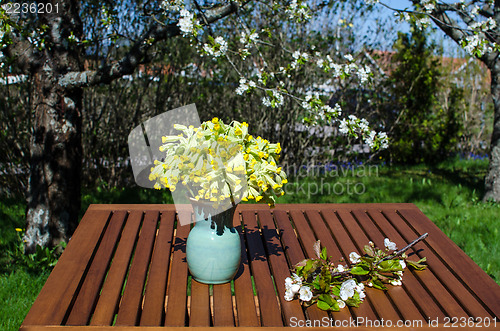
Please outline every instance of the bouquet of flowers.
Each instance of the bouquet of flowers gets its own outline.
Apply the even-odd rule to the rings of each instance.
[[[173,127],[180,132],[178,136],[163,136],[160,151],[165,152],[165,158],[161,160],[156,160],[150,174],[149,179],[155,182],[155,189],[168,188],[173,192],[180,187],[184,188],[191,199],[212,204],[213,208],[217,208],[229,202],[234,205],[235,200],[253,200],[274,205],[276,198],[284,194],[283,185],[287,183],[286,173],[277,164],[281,150],[280,143],[272,143],[260,137],[255,138],[248,131],[248,123],[233,121],[227,125],[217,118],[202,123],[200,127],[177,125]]]

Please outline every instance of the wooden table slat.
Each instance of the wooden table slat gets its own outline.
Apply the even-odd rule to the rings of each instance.
[[[190,311],[189,326],[196,327],[210,326],[211,317],[209,308],[210,306],[209,285],[203,284],[191,279],[191,292]]]
[[[408,294],[412,297],[412,300],[416,303],[417,307],[423,312],[424,317],[437,317],[441,320],[446,316],[442,309],[437,300],[422,284],[419,280],[419,272],[412,272],[404,271],[404,282],[403,286]],[[382,243],[377,242],[378,247],[384,247],[382,239]],[[405,307],[397,307],[401,310],[405,309]],[[376,242],[375,239],[371,241]],[[392,237],[389,239],[393,240]],[[393,236],[396,238],[398,236]]]
[[[108,268],[117,240],[121,233],[123,225],[127,216],[126,211],[116,211],[112,216],[108,226],[102,239],[92,263],[88,271],[82,286],[77,295],[75,302],[67,320],[65,325],[86,325],[93,310]]]
[[[188,236],[191,224],[180,226],[178,221],[177,223],[176,233],[174,241],[174,247],[171,271],[169,277],[167,292],[168,297],[167,302],[167,307],[165,319],[165,326],[185,326],[187,309],[187,284],[188,270],[187,263],[185,263],[186,255],[186,240]],[[192,211],[184,211],[190,214],[192,214]]]
[[[417,320],[426,321],[426,316],[423,316],[422,314],[403,287],[395,286],[390,286],[390,291],[387,291],[387,295],[392,301],[398,312],[402,317],[403,320],[410,321],[415,321]],[[377,244],[379,248],[384,248],[384,237],[376,227],[375,225],[369,226],[370,224],[363,223],[364,218],[359,217],[361,227],[365,230],[370,240]],[[406,277],[410,277],[414,278],[413,274],[409,273],[403,276],[406,281]],[[326,215],[329,211],[322,212]],[[392,238],[394,237],[390,236],[388,237]],[[355,214],[359,216],[356,212]]]
[[[289,217],[285,211],[281,210],[274,210],[274,214],[276,221],[277,226],[281,234],[282,234],[281,239],[283,244],[285,248],[285,252],[289,258],[290,267],[305,259],[306,258],[304,253],[297,238],[294,233]],[[324,311],[319,309],[316,305],[314,305],[307,308],[306,311],[308,319],[313,320],[322,320],[329,317],[328,313]],[[304,228],[304,232],[307,228]]]
[[[482,300],[492,312],[498,320],[500,317],[500,287],[475,263],[454,243],[438,229],[436,225],[429,220],[421,211],[416,209],[399,209],[400,214],[406,219],[412,219],[411,225],[419,232],[429,232],[429,237],[426,241],[434,249],[450,268],[460,276],[462,280],[475,294],[480,296]]]
[[[113,262],[110,267],[90,323],[90,325],[101,326],[111,325],[113,321],[118,305],[124,281],[126,276],[133,251],[135,245],[142,220],[143,211],[132,211],[128,216],[127,221],[123,230],[121,238],[113,258]]]
[[[332,227],[331,232],[325,224],[319,211],[313,210],[309,210],[305,212],[306,216],[307,216],[318,239],[321,243],[321,247],[326,247],[327,249],[328,256],[333,257],[333,261],[339,260],[345,256],[348,256],[349,252],[347,252],[347,255],[341,251],[332,236],[332,233],[336,233],[338,231],[343,231],[343,228],[338,229]],[[330,313],[335,320],[343,321],[352,319],[353,317],[348,307],[335,312]]]
[[[351,308],[352,313],[357,316],[362,316],[371,321],[379,319],[376,317],[380,313],[380,317],[388,320],[398,320],[399,316],[388,299],[383,292],[372,288],[366,288],[366,296],[365,301],[368,302],[361,304],[359,308]],[[337,213],[346,230],[350,233],[353,240],[357,248],[355,251],[361,255],[364,245],[368,244],[369,240],[363,232],[350,213],[346,211],[340,210]],[[343,251],[348,256],[350,252]],[[350,260],[347,260],[348,264],[350,264]],[[333,228],[332,231],[336,231]]]
[[[251,211],[243,211],[242,218],[245,225],[245,233],[250,259],[250,266],[254,279],[259,301],[259,306],[261,313],[262,326],[282,326],[283,322],[275,293],[273,284],[266,256],[267,256],[261,240],[259,229],[257,224],[255,212]]]
[[[442,284],[440,280],[435,275],[432,267],[427,270],[430,272],[417,273],[418,278],[424,283],[425,283],[427,288],[432,288],[433,297],[439,298],[440,304],[446,312],[448,316],[453,316],[466,318],[468,315],[449,292],[449,290],[446,285]],[[366,213],[360,211],[354,212],[354,214],[358,220],[365,225],[365,230],[369,233],[380,234],[378,243],[383,244],[382,234],[377,229],[373,222]],[[427,258],[431,261],[435,260],[431,255]],[[404,247],[405,243],[399,243],[400,247]],[[416,237],[406,239],[410,241],[415,239]],[[447,309],[443,307],[448,307]]]
[[[258,320],[254,297],[249,264],[247,251],[245,243],[245,238],[242,232],[239,212],[234,216],[237,220],[237,229],[240,234],[242,256],[241,261],[240,269],[234,279],[234,288],[236,305],[238,324],[241,327],[255,327],[259,326],[259,320]]]
[[[65,254],[63,254],[54,268],[25,319],[23,325],[60,325],[63,321],[73,299],[73,295],[77,290],[92,257],[96,246],[110,218],[110,211],[100,210],[96,210],[89,208],[82,219],[73,236],[66,247]]]
[[[294,317],[298,319],[305,319],[305,317],[301,306],[298,300],[288,301],[284,300],[285,291],[284,282],[287,277],[290,277],[289,267],[273,220],[273,217],[269,211],[259,211],[258,216],[261,230],[267,249],[272,274],[275,281],[281,306],[285,319],[285,324],[289,323],[290,319]]]
[[[126,283],[123,295],[118,311],[115,324],[119,326],[126,325],[132,326],[137,324],[139,320],[143,297],[143,291],[154,243],[159,215],[159,211],[146,211],[144,217],[143,223],[140,232],[132,262]]]
[[[213,318],[215,327],[233,327],[235,324],[234,320],[232,299],[231,292],[231,286],[230,282],[225,284],[213,285],[213,296],[214,316]]]
[[[470,316],[470,314],[463,310],[463,306],[474,316],[487,316],[487,312],[481,305],[468,291],[464,291],[463,286],[451,271],[444,269],[444,266],[433,250],[429,249],[425,242],[418,245],[412,250],[418,258],[426,257],[428,268],[431,272],[427,273],[423,272],[419,273],[419,277],[429,285],[438,296],[449,316]],[[411,229],[400,217],[395,211],[386,211],[384,216],[380,215],[380,223],[384,225],[388,232],[393,232],[397,230],[402,235],[395,237],[400,241],[400,245],[404,245],[408,238],[415,237],[415,233]],[[436,281],[430,281],[431,278],[438,278],[442,285],[433,285]],[[422,252],[417,249],[425,247]],[[442,293],[447,290],[450,294]]]
[[[149,276],[147,281],[144,299],[144,303],[140,321],[140,326],[158,326],[162,325],[165,307],[164,306],[166,294],[167,274],[169,267],[171,248],[174,228],[175,214],[173,211],[166,211],[161,214],[160,224],[156,240],[150,267]]]

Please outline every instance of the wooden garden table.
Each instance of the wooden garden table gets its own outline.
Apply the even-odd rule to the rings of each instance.
[[[185,242],[191,226],[176,226],[176,211],[173,205],[91,205],[21,326],[21,330],[135,330],[150,326],[149,330],[161,330],[165,327],[243,327],[242,331],[262,327],[272,330],[288,326],[341,326],[345,329],[358,325],[358,330],[379,329],[405,322],[415,329],[429,329],[437,322],[441,328],[466,325],[475,321],[481,326],[500,327],[500,287],[448,238],[413,204],[312,204],[278,205],[274,210],[265,205],[244,204],[238,207],[235,220],[242,239],[242,265],[232,284],[210,286],[191,281],[185,259]],[[366,301],[358,308],[345,308],[338,312],[327,313],[314,306],[304,309],[297,300],[290,302],[284,300],[284,279],[290,275],[289,267],[306,257],[313,257],[313,244],[318,238],[334,259],[347,258],[351,251],[358,251],[370,240],[382,248],[384,237],[389,238],[401,247],[427,231],[430,237],[413,247],[414,259],[426,256],[429,268],[423,271],[405,271],[403,286],[390,287],[386,292],[368,288]],[[191,213],[190,206],[182,206],[177,213]]]

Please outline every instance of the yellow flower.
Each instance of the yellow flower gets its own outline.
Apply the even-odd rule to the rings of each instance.
[[[255,200],[258,202],[259,201],[264,197],[262,196],[257,196]]]
[[[242,135],[242,132],[240,128],[236,128],[235,131],[235,135],[239,136]]]
[[[264,183],[264,181],[260,180],[260,182],[259,180],[257,184],[259,187],[262,186]]]
[[[24,231],[20,228],[15,228],[15,231],[20,232]]]
[[[277,146],[275,152],[276,154],[280,154],[281,150],[281,148],[280,143],[277,143]]]
[[[219,131],[220,127],[220,125],[219,124],[215,124],[214,126],[214,130],[217,131]]]
[[[220,120],[216,117],[215,116],[212,120],[213,125],[214,124],[217,124],[219,121]]]
[[[245,122],[244,122],[240,125],[247,127],[248,127],[248,124]]]
[[[286,178],[282,180],[282,184],[284,184],[288,183],[288,180]]]
[[[244,154],[244,157],[243,157],[245,161],[248,161],[249,157],[249,154]]]

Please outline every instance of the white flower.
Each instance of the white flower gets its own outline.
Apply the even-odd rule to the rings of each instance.
[[[292,278],[295,284],[296,283],[300,285],[302,284],[302,277],[298,276],[296,273],[292,273]]]
[[[292,278],[288,277],[285,280],[285,287],[288,289],[289,288],[293,285],[293,281]]]
[[[299,291],[301,288],[301,284],[298,284],[297,283],[293,284],[290,288],[290,291],[295,294],[295,293],[299,292]]]
[[[239,95],[241,95],[249,89],[249,85],[247,85],[247,82],[245,78],[241,77],[239,81],[239,85],[240,84],[236,90],[236,93]]]
[[[292,301],[294,298],[295,294],[292,292],[288,290],[286,290],[284,297],[285,300],[288,301]]]
[[[302,286],[299,291],[299,296],[300,300],[305,301],[309,301],[311,300],[313,295],[312,292],[309,287],[305,286]]]
[[[345,270],[344,266],[343,266],[339,264],[337,268],[338,273],[339,272],[341,272],[345,271]]]
[[[402,284],[401,280],[399,279],[395,280],[397,279],[394,279],[390,281],[391,284],[395,286],[401,286]]]
[[[183,1],[181,0],[165,0],[167,1],[162,1],[161,5],[160,3],[160,8],[164,9],[166,11],[176,12],[180,10],[180,9],[183,5]]]
[[[345,302],[341,300],[337,300],[339,308],[341,309],[345,307],[346,306]]]
[[[388,239],[389,238],[385,238],[384,240],[384,244],[387,249],[392,250],[397,250],[396,244]]]
[[[354,279],[350,279],[342,283],[340,290],[340,295],[341,299],[345,301],[346,300],[351,297],[354,296],[354,293],[356,285],[356,281]]]
[[[348,124],[346,120],[344,119],[342,119],[339,126],[339,132],[343,134],[347,134],[349,131]]]
[[[360,82],[361,84],[365,83],[368,79],[369,77],[370,72],[371,74],[371,69],[367,66],[363,67],[365,68],[359,68],[357,73],[359,78],[360,78]]]
[[[480,7],[476,5],[475,5],[470,12],[470,15],[473,19],[476,15],[477,17],[478,11],[479,13]]]
[[[264,97],[261,99],[264,106],[271,107],[271,102],[269,98],[268,97]]]
[[[352,62],[353,60],[353,56],[351,54],[348,54],[344,55],[344,57],[347,61]]]
[[[178,24],[183,35],[184,36],[186,36],[192,34],[194,30],[194,22],[195,24],[194,14],[183,8],[180,12],[180,16]]]
[[[355,264],[356,263],[360,262],[360,255],[355,252],[351,252],[349,255],[349,256],[351,263]]]
[[[404,260],[399,260],[400,264],[403,270],[404,269],[406,268],[406,264]]]

